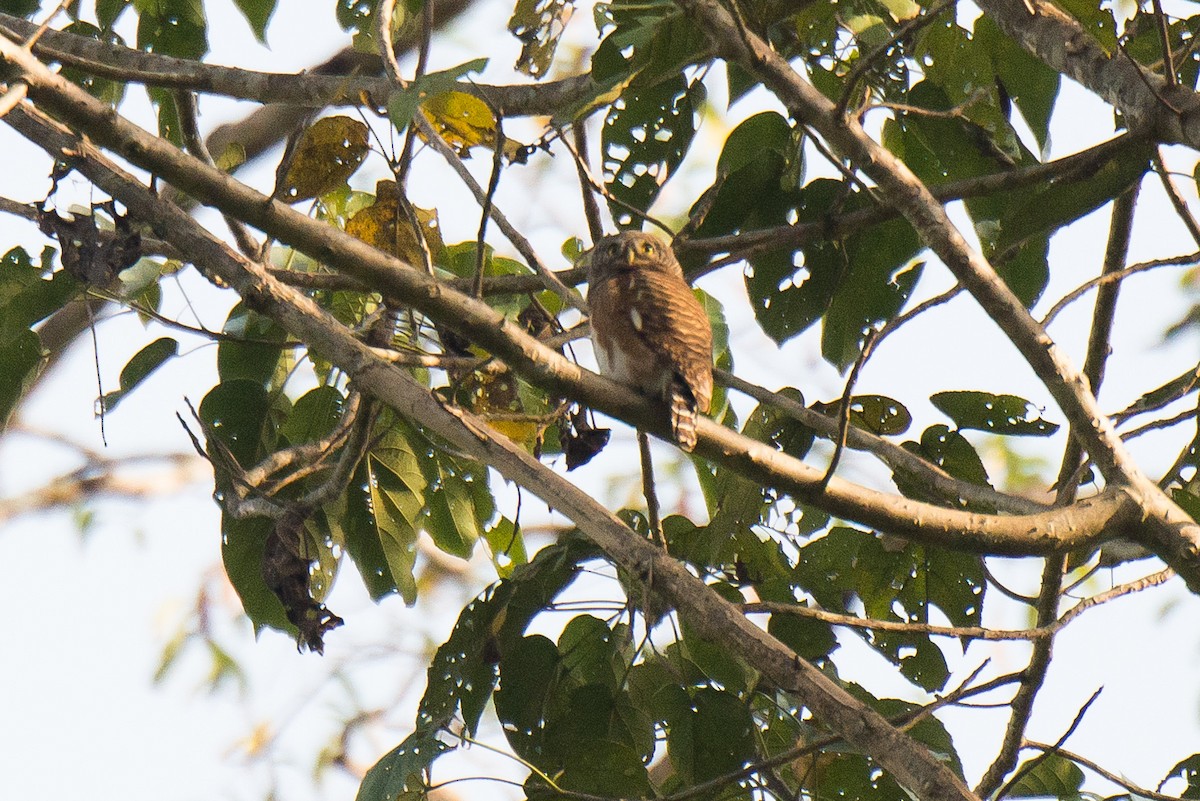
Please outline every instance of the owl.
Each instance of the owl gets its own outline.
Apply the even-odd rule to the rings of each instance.
[[[690,453],[696,445],[696,413],[708,412],[712,394],[712,333],[707,314],[692,292],[670,247],[655,237],[641,232],[625,232],[599,239],[591,254],[588,271],[591,336],[601,373],[609,377],[669,403],[673,435],[680,448]]]

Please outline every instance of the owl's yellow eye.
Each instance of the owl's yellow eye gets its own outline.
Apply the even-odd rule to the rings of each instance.
[[[648,256],[653,254],[655,250],[654,243],[644,241],[640,243],[640,249],[644,255]]]

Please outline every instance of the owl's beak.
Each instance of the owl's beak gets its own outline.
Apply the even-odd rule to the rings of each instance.
[[[633,243],[627,243],[624,248],[624,257],[628,266],[633,267],[637,257],[636,249]]]

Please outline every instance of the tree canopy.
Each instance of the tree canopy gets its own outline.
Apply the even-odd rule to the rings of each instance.
[[[484,715],[495,715],[531,798],[1078,798],[1103,779],[1144,797],[1200,797],[1200,755],[1184,743],[1160,785],[1142,788],[1071,750],[1065,738],[1086,722],[1086,704],[1059,743],[1031,742],[1026,731],[1060,632],[1090,609],[1177,579],[1200,593],[1200,422],[1196,409],[1200,364],[1184,352],[1167,377],[1122,374],[1117,411],[1097,401],[1111,351],[1122,286],[1152,273],[1196,298],[1198,252],[1164,252],[1141,264],[1128,259],[1143,185],[1160,186],[1200,251],[1200,233],[1175,174],[1200,145],[1198,17],[1156,3],[1116,8],[1089,0],[976,0],[975,5],[907,0],[517,0],[506,30],[471,31],[475,58],[444,68],[437,54],[473,13],[468,0],[336,0],[345,50],[304,73],[266,72],[208,62],[211,8],[200,0],[70,3],[0,0],[0,113],[6,126],[44,152],[48,193],[32,202],[0,178],[0,209],[48,237],[45,250],[0,246],[0,423],[17,420],[42,376],[107,307],[130,308],[145,321],[145,343],[97,398],[101,424],[169,362],[214,358],[218,380],[198,403],[173,410],[212,470],[225,571],[254,627],[288,632],[302,650],[321,651],[345,620],[325,604],[335,579],[361,581],[371,595],[422,607],[420,536],[451,557],[489,554],[496,583],[474,588],[448,640],[430,656],[426,689],[409,733],[362,778],[361,801],[426,798],[442,755],[475,741]],[[717,393],[693,455],[671,457],[697,477],[698,497],[671,509],[656,496],[676,493],[676,475],[641,464],[646,503],[610,510],[574,471],[613,447],[603,418],[671,441],[664,404],[594,373],[587,345],[586,260],[592,242],[616,229],[654,230],[670,242],[690,281],[735,275],[746,300],[695,289],[714,326]],[[987,319],[1034,377],[999,371],[990,389],[958,385],[948,363],[935,394],[858,392],[858,380],[916,323],[996,364],[992,346],[944,311],[952,301]],[[781,363],[771,389],[738,376],[739,341],[752,328],[780,347],[809,335],[842,391],[815,398],[802,371]],[[967,775],[943,711],[982,700],[1007,706],[982,775]],[[164,285],[185,270],[203,276],[226,299],[220,331],[188,323],[163,306]],[[1112,126],[1072,153],[1054,151],[1050,130],[1070,122],[1064,75],[1111,111]],[[847,637],[866,643],[925,704],[875,696],[837,655]],[[582,576],[600,573],[620,603],[568,614],[556,639],[530,630]],[[1052,255],[1052,239],[1100,216],[1108,221],[1107,247],[1094,265]],[[498,490],[507,481],[570,522],[552,538],[531,535]],[[413,170],[465,189],[477,203],[426,208]],[[199,110],[214,97],[258,104],[244,119],[206,131]],[[1020,669],[983,664],[961,679],[973,642],[1007,642]],[[254,36],[264,43],[277,10],[274,0],[234,0]],[[1200,301],[1176,318],[1146,321],[1156,337],[1195,340]],[[1014,593],[993,571],[1003,557],[1040,572],[1033,595]],[[1007,602],[1029,614],[1028,628],[996,629],[987,611]],[[1167,467],[1130,450],[1129,439],[1157,431]],[[571,205],[537,192],[546,174],[574,181]],[[498,202],[502,184],[528,190],[528,209]],[[1087,300],[1093,311],[1051,328],[1067,305]],[[71,206],[64,184],[83,180],[92,200]],[[494,61],[516,42],[520,52],[511,72]],[[1057,465],[1041,472],[1025,456],[1031,448]],[[266,159],[273,183],[247,178]]]

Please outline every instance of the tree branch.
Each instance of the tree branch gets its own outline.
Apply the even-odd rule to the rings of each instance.
[[[677,4],[701,24],[719,56],[740,64],[761,80],[784,104],[794,117],[815,130],[843,157],[848,159],[875,182],[880,192],[888,196],[923,240],[1003,331],[1032,368],[1081,437],[1085,447],[1110,485],[1122,485],[1142,508],[1147,522],[1138,537],[1184,577],[1193,592],[1200,592],[1200,526],[1142,473],[1092,394],[1084,378],[980,253],[972,249],[926,186],[896,156],[869,137],[854,118],[836,115],[834,104],[793,70],[791,65],[754,33],[741,31],[719,0],[677,0]],[[1020,6],[1019,0],[994,0],[983,5],[1012,4]]]
[[[652,590],[670,601],[703,638],[734,644],[741,656],[785,691],[797,694],[820,720],[848,742],[869,754],[900,783],[928,801],[975,801],[969,790],[947,766],[833,681],[752,622],[678,562],[647,541],[635,535],[608,510],[511,441],[492,433],[480,419],[462,409],[447,407],[401,369],[375,359],[369,348],[301,293],[274,280],[262,268],[211,236],[181,209],[157,197],[98,153],[91,145],[24,107],[14,112],[12,122],[55,157],[69,156],[79,171],[121,202],[133,215],[161,231],[213,275],[219,276],[259,311],[274,318],[293,335],[308,342],[347,373],[356,385],[466,454],[496,468],[505,477],[531,490],[573,521],[618,565],[652,586]]]

